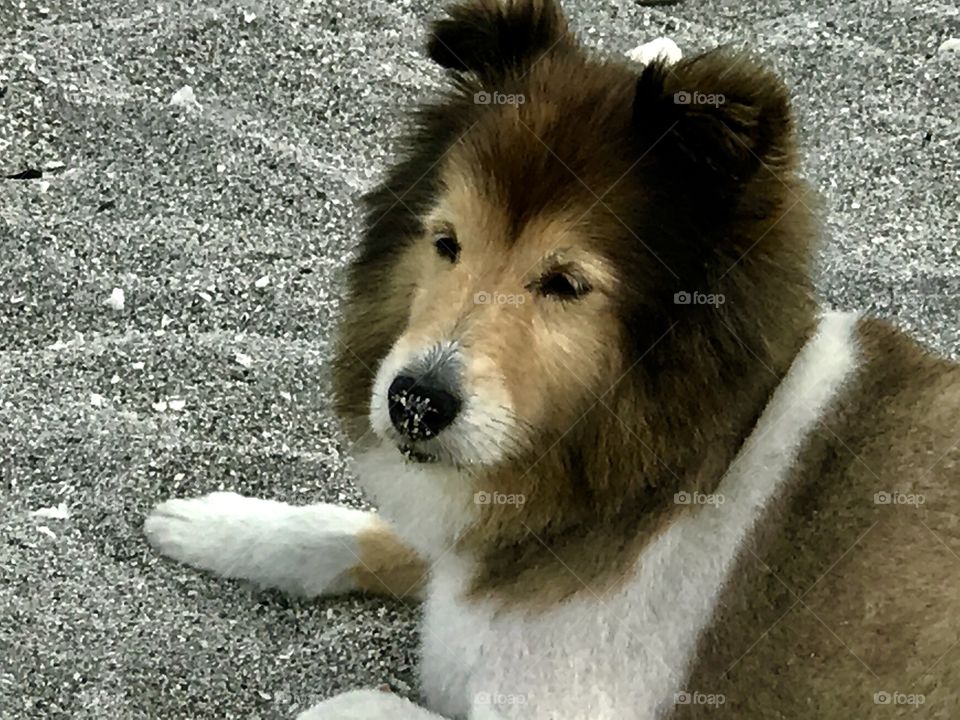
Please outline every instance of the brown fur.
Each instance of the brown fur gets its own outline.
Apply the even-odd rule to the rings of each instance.
[[[954,718],[960,705],[960,451],[960,367],[929,354],[885,322],[862,321],[859,335],[865,362],[856,382],[843,393],[800,458],[789,491],[763,521],[722,599],[722,609],[703,639],[688,690],[726,696],[722,707],[679,705],[674,717],[786,718],[895,717]],[[874,692],[924,694],[923,706],[874,704]],[[924,495],[923,505],[876,504],[873,497],[880,492]]]
[[[423,589],[428,571],[426,563],[396,538],[395,532],[384,522],[377,522],[374,526],[359,533],[357,538],[359,562],[349,571],[358,591],[385,595],[401,600],[408,597],[419,598]]]

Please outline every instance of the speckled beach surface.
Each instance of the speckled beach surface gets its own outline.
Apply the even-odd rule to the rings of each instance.
[[[322,500],[361,504],[329,406],[328,368],[342,280],[359,228],[358,197],[388,165],[407,111],[436,91],[441,76],[420,54],[424,22],[439,13],[439,4],[422,0],[343,0],[247,2],[0,0],[0,176],[0,219],[0,718],[283,718],[336,691],[388,683],[401,692],[415,693],[416,609],[379,600],[298,601],[194,572],[154,556],[140,534],[145,512],[162,498],[227,489],[300,503]],[[588,44],[618,54],[659,35],[671,35],[686,53],[724,43],[756,48],[792,85],[807,175],[823,195],[826,237],[816,272],[825,304],[896,318],[931,347],[957,356],[960,345],[960,54],[945,41],[960,37],[960,14],[955,3],[918,0],[686,2],[645,7],[633,1],[566,0],[576,31]]]

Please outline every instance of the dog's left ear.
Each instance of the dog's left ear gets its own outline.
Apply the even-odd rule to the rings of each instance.
[[[640,153],[647,155],[687,190],[699,190],[719,196],[728,196],[761,172],[767,174],[771,182],[778,182],[777,176],[792,171],[794,159],[793,129],[788,92],[782,81],[772,72],[751,58],[721,48],[670,65],[658,60],[643,69],[636,82],[633,109],[633,131],[638,140]]]
[[[456,72],[473,72],[484,82],[494,84],[512,71],[522,71],[533,64],[541,55],[562,47],[569,47],[572,43],[565,18],[557,0],[468,0],[447,9],[448,17],[433,23],[427,46],[428,56],[443,67]]]

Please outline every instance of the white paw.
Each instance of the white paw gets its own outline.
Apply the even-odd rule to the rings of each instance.
[[[359,563],[358,532],[374,524],[376,516],[371,513],[324,503],[300,507],[269,500],[246,497],[230,492],[217,492],[199,498],[169,500],[158,505],[145,520],[144,529],[148,542],[162,554],[186,564],[213,572],[221,576],[249,580],[262,586],[276,588],[292,594],[311,596],[348,592],[355,589],[350,570]]]
[[[229,574],[229,567],[241,553],[248,551],[258,504],[268,502],[228,492],[216,492],[199,498],[167,500],[154,508],[144,523],[144,532],[150,544],[162,554],[186,564],[224,574]]]
[[[335,696],[316,705],[297,716],[297,720],[443,720],[440,717],[392,693],[375,690],[357,690]]]
[[[646,65],[659,58],[663,60],[668,64],[672,64],[678,61],[682,58],[682,52],[672,39],[665,37],[660,37],[649,42],[638,46],[627,52],[628,58],[635,62]]]

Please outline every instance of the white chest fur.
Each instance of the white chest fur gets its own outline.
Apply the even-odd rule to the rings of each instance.
[[[429,464],[403,463],[397,450],[383,443],[355,454],[354,468],[362,486],[373,498],[381,513],[392,525],[397,534],[423,557],[431,560],[446,554],[456,538],[474,519],[477,512],[469,477]]]
[[[661,717],[675,704],[678,693],[690,690],[709,694],[711,689],[683,687],[701,633],[710,621],[721,592],[754,525],[787,481],[802,443],[856,367],[855,316],[830,314],[823,319],[817,335],[806,345],[763,414],[759,424],[718,486],[716,503],[701,505],[672,524],[646,547],[629,579],[614,593],[599,597],[587,588],[570,601],[543,613],[465,601],[463,594],[470,564],[447,553],[436,562],[424,610],[422,678],[429,707],[447,717],[468,717],[472,720],[519,718],[526,720],[643,720]]]

